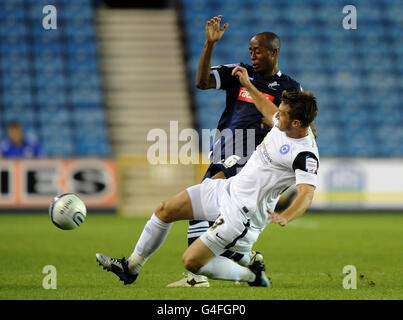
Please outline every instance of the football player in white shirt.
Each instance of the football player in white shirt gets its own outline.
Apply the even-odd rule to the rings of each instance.
[[[315,97],[308,91],[283,92],[282,101],[279,108],[259,92],[250,81],[246,69],[238,65],[232,72],[248,90],[259,110],[266,119],[271,119],[273,127],[261,144],[256,149],[247,163],[238,175],[227,179],[206,179],[200,184],[188,188],[169,200],[161,202],[145,226],[132,254],[129,258],[116,259],[97,253],[97,261],[104,269],[114,272],[126,285],[135,282],[141,268],[150,256],[159,249],[165,240],[174,221],[183,220],[200,220],[215,221],[214,225],[190,246],[183,255],[184,266],[191,272],[207,276],[213,279],[243,281],[252,286],[271,286],[270,280],[265,273],[265,265],[260,261],[256,261],[247,268],[219,255],[229,248],[236,251],[249,246],[238,247],[250,228],[250,220],[263,230],[267,223],[276,223],[284,226],[304,213],[311,204],[317,182],[317,173],[319,165],[319,156],[315,139],[309,126],[317,115],[317,106]],[[273,211],[282,192],[295,183],[297,187],[297,197],[281,215]]]

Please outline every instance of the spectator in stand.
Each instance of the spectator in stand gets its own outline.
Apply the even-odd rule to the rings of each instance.
[[[0,145],[1,155],[5,158],[33,158],[41,156],[41,149],[40,145],[37,140],[31,135],[24,135],[24,131],[22,125],[18,122],[12,121],[7,126],[7,137],[2,140]]]

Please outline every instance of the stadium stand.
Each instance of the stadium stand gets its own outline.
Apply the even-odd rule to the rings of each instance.
[[[318,99],[320,109],[317,120],[317,126],[319,131],[318,144],[322,156],[380,157],[403,156],[403,128],[401,124],[403,113],[401,102],[403,98],[402,65],[402,45],[403,9],[402,2],[397,0],[349,1],[357,8],[358,24],[357,30],[344,30],[342,22],[346,14],[342,12],[345,2],[339,0],[335,1],[313,0],[306,1],[292,0],[277,1],[273,0],[182,0],[183,19],[187,30],[190,78],[194,79],[205,38],[204,26],[206,21],[217,14],[222,14],[230,24],[224,36],[216,47],[213,56],[212,65],[250,61],[248,54],[249,39],[256,33],[264,31],[272,31],[278,34],[282,42],[279,64],[281,70],[298,80],[306,90],[312,90]],[[195,91],[199,128],[215,128],[218,120],[217,115],[223,111],[225,98],[224,93]]]
[[[50,2],[41,0],[0,0],[0,9],[0,125],[3,133],[5,124],[12,120],[21,122],[26,130],[39,138],[43,148],[44,157],[96,156],[103,157],[110,155],[110,149],[107,126],[105,121],[100,80],[98,72],[97,50],[94,35],[93,10],[90,0],[55,0]],[[57,29],[45,30],[41,22],[45,15],[42,10],[48,3],[57,7]]]
[[[248,41],[253,34],[266,30],[275,31],[281,39],[280,69],[300,81],[304,88],[313,91],[318,98],[320,109],[317,122],[319,132],[318,143],[322,156],[359,156],[380,157],[403,156],[403,128],[400,124],[403,119],[403,110],[400,106],[403,97],[402,82],[403,67],[400,62],[403,54],[402,44],[403,8],[400,0],[349,1],[357,8],[358,26],[357,30],[345,30],[342,25],[344,1],[311,0],[307,1],[285,0],[280,4],[274,0],[182,0],[182,14],[187,40],[189,79],[193,81],[204,41],[204,25],[206,20],[219,13],[224,15],[224,20],[230,22],[230,26],[214,52],[212,64],[248,62]],[[109,156],[111,152],[103,104],[103,93],[100,81],[94,25],[94,11],[90,0],[55,0],[51,2],[58,7],[58,30],[44,30],[42,23],[42,8],[50,3],[44,0],[0,0],[0,133],[3,137],[5,124],[12,120],[19,120],[28,131],[36,135],[43,146],[45,156]],[[216,128],[218,115],[224,108],[224,92],[194,90],[198,128]]]
[[[142,215],[155,209],[156,199],[166,199],[199,180],[197,166],[171,163],[172,159],[165,165],[152,165],[151,160],[155,151],[152,147],[158,139],[152,133],[166,133],[167,161],[171,151],[171,142],[180,136],[184,129],[193,128],[190,96],[187,86],[186,67],[178,22],[178,12],[172,7],[164,10],[135,8],[127,9],[102,7],[97,10],[96,19],[97,41],[100,52],[99,58],[103,84],[104,99],[114,154],[118,160],[121,193],[118,212],[127,216]],[[171,129],[170,120],[177,124],[177,131]],[[188,142],[198,148],[198,138]],[[158,153],[162,158],[165,153],[162,147]]]

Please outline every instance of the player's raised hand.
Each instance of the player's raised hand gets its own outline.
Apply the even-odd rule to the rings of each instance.
[[[267,210],[268,214],[269,212],[269,216],[268,219],[272,222],[270,223],[274,223],[278,224],[283,227],[287,225],[288,220],[280,215],[270,210]]]
[[[243,67],[239,66],[236,66],[232,71],[232,75],[238,77],[239,80],[241,84],[247,87],[251,84],[247,70]]]
[[[222,28],[220,28],[220,24],[222,17],[222,15],[218,15],[211,19],[206,23],[206,40],[211,43],[214,43],[220,40],[229,24],[225,23]]]

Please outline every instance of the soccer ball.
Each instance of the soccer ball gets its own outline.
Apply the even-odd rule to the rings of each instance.
[[[49,214],[52,221],[54,225],[61,229],[66,230],[71,230],[76,228],[80,226],[85,220],[87,211],[84,202],[76,195],[72,193],[67,193],[55,197],[51,203],[49,209]]]

